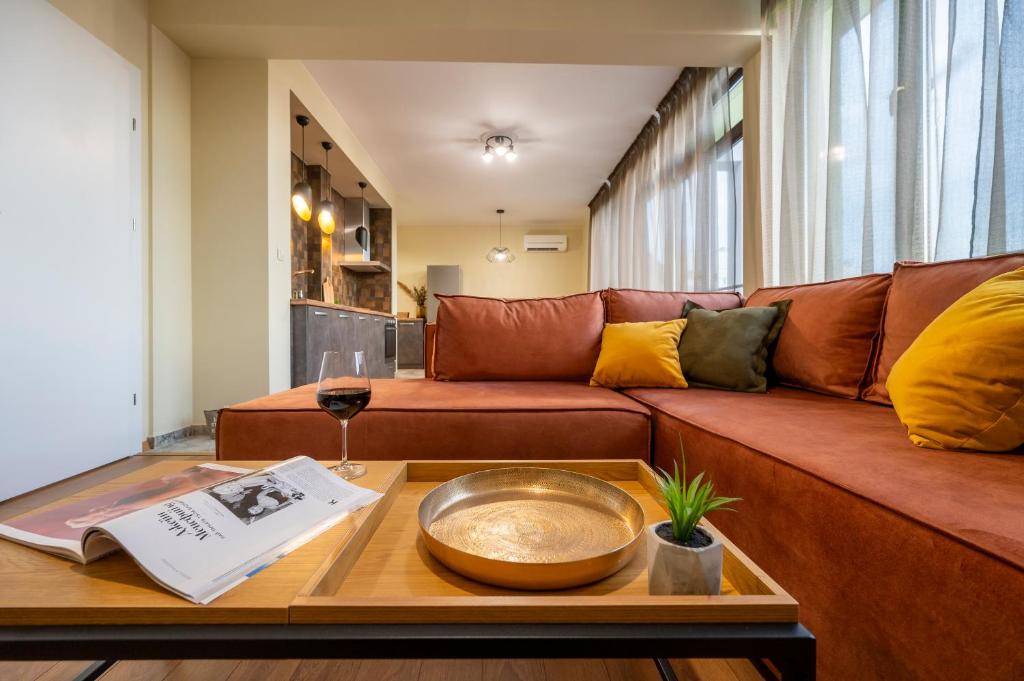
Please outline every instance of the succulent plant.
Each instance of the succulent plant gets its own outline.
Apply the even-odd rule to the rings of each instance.
[[[686,483],[686,471],[685,454],[681,437],[680,438],[680,459],[682,463],[682,477],[680,477],[679,462],[674,462],[674,476],[659,467],[657,479],[660,490],[666,502],[671,521],[673,536],[677,542],[685,543],[689,542],[698,523],[707,513],[717,510],[736,511],[726,506],[742,499],[738,498],[715,496],[713,483],[709,480],[704,481],[704,471]]]

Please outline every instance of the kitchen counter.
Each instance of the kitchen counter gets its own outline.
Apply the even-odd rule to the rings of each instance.
[[[391,318],[395,318],[395,314],[364,308],[330,303],[309,299],[291,299],[291,304],[295,306],[311,306],[345,311]]]
[[[368,378],[395,378],[398,324],[392,314],[351,306],[336,305],[314,300],[293,300],[290,307],[291,325],[291,343],[292,383],[293,387],[317,382],[324,353],[329,351],[342,352],[364,351],[366,368]]]

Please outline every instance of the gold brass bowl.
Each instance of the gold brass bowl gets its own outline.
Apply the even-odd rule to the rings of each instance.
[[[643,509],[632,496],[606,481],[587,475],[559,469],[524,467],[509,467],[468,474],[443,483],[426,495],[419,506],[418,517],[421,534],[430,553],[451,570],[480,582],[519,589],[540,590],[570,588],[603,579],[626,566],[634,556],[645,526]]]

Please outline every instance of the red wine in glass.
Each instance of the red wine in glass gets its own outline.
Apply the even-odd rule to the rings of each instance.
[[[317,390],[317,402],[320,407],[339,421],[342,432],[342,455],[339,463],[333,470],[344,479],[353,479],[366,474],[365,466],[348,461],[347,430],[349,421],[367,406],[371,398],[371,389],[363,351],[347,352],[324,352]]]
[[[319,406],[340,421],[348,421],[366,407],[371,397],[371,392],[369,388],[333,388],[317,393],[317,399]]]

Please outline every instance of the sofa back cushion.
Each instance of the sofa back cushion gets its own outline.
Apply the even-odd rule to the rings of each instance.
[[[894,364],[928,325],[958,299],[989,279],[1024,266],[1024,252],[990,257],[932,263],[897,263],[894,270],[892,284],[887,296],[880,340],[876,351],[869,381],[862,394],[863,399],[882,404],[892,404],[885,384]]]
[[[1023,267],[992,278],[957,300],[928,325],[892,367],[887,384],[895,410],[914,444],[926,448],[996,452],[1012,451],[1024,445],[1024,362],[1024,273]]]
[[[434,377],[439,380],[549,380],[586,381],[591,377],[600,352],[605,313],[599,292],[556,298],[509,300],[463,296],[436,295],[439,301],[433,365]]]
[[[744,304],[750,307],[767,306],[776,301],[792,299],[788,316],[776,343],[772,357],[772,372],[780,383],[821,393],[854,399],[858,397],[873,354],[874,343],[879,330],[885,298],[891,282],[890,274],[876,274],[828,282],[782,287],[757,289]]]
[[[687,292],[667,292],[630,289],[618,289],[610,288],[602,292],[606,308],[606,319],[608,323],[665,321],[682,318],[682,308],[687,301],[692,301],[709,310],[722,310],[742,307],[742,298],[738,293],[728,292],[695,293]]]

